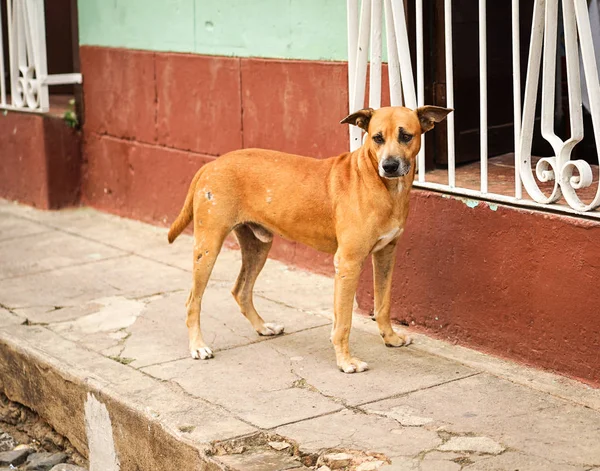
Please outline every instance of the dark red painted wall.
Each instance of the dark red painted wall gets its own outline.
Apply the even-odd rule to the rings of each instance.
[[[44,209],[53,209],[76,204],[79,200],[81,163],[80,136],[78,132],[68,128],[62,119],[48,115],[44,116],[27,113],[9,112],[5,115],[0,112],[0,197],[23,202]]]
[[[347,115],[347,66],[341,63],[228,58],[115,49],[85,46],[81,48],[81,66],[84,77],[85,125],[83,203],[149,221],[170,221],[180,208],[190,179],[201,163],[229,151],[242,147],[263,147],[322,157],[338,154],[347,147],[348,127],[338,122]],[[160,200],[148,205],[156,186],[169,189]]]
[[[560,372],[600,384],[600,293],[596,287],[600,277],[600,223],[575,218],[494,205],[495,211],[482,201],[476,208],[468,207],[463,199],[443,198],[439,194],[417,191],[413,193],[408,226],[400,243],[392,295],[394,317],[403,322],[416,325],[445,339]],[[372,309],[372,276],[370,270],[365,270],[358,299],[361,308]]]
[[[83,202],[119,214],[166,225],[177,215],[194,172],[204,163],[229,150],[241,147],[271,148],[323,158],[346,150],[348,129],[337,122],[347,114],[347,75],[346,64],[214,57],[82,47],[81,55],[86,111],[84,157]],[[393,293],[393,315],[397,319],[422,328],[439,337],[600,384],[600,296],[596,287],[600,272],[600,223],[585,222],[580,219],[500,206],[495,211],[483,202],[473,209],[460,200],[422,191],[413,191],[410,221],[400,246]],[[270,255],[287,263],[331,275],[331,257],[290,242],[277,240]],[[358,295],[360,306],[369,311],[372,295],[370,267],[365,267]]]

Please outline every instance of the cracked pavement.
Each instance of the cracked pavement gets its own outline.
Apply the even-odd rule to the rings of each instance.
[[[230,291],[241,264],[240,252],[226,249],[222,251],[203,299],[202,326],[205,338],[216,355],[211,361],[192,360],[188,354],[184,307],[191,279],[192,238],[184,234],[172,247],[166,241],[166,230],[84,208],[52,212],[40,211],[0,200],[0,333],[31,344],[67,365],[76,363],[70,355],[76,350],[82,359],[78,367],[96,364],[96,356],[108,361],[92,373],[126,396],[118,375],[131,375],[141,384],[128,399],[150,409],[157,418],[168,417],[183,440],[211,443],[269,434],[294,445],[294,453],[259,447],[215,457],[231,469],[266,471],[309,468],[326,462],[326,453],[336,452],[378,455],[369,469],[396,470],[503,470],[588,471],[600,466],[600,392],[582,384],[415,334],[413,345],[399,349],[384,348],[373,321],[356,314],[351,340],[355,354],[369,363],[370,371],[348,376],[337,371],[329,339],[334,281],[325,277],[296,270],[269,259],[256,284],[255,305],[266,321],[285,324],[284,336],[259,337],[240,313]],[[360,469],[357,460],[342,469]]]

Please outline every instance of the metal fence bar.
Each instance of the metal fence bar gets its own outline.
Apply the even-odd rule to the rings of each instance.
[[[48,75],[47,66],[47,57],[44,2],[43,0],[33,0],[30,4],[30,13],[29,17],[34,53],[34,65],[36,72],[36,77],[35,81],[38,95],[38,100],[40,111],[45,112],[49,111],[49,90],[45,80]]]
[[[12,0],[7,0],[7,26],[8,40],[9,62],[9,73],[11,88],[11,102],[12,106],[15,106],[15,89],[18,78],[18,73],[15,64],[16,59],[15,56],[15,46],[13,41],[14,17],[12,5]]]
[[[486,0],[479,0],[479,40],[480,70],[480,142],[481,184],[480,188],[482,193],[488,193],[488,150],[487,89],[487,42],[486,13]]]
[[[367,57],[368,59],[371,15],[371,3],[368,1],[363,1],[361,5],[361,12],[359,24],[358,40],[356,52],[356,58],[354,82],[354,89],[351,94],[352,98],[352,105],[351,109],[355,111],[364,108],[364,104],[366,87]],[[362,144],[362,131],[355,127],[359,131],[351,144],[351,150],[358,149]]]
[[[423,38],[423,0],[416,0],[415,6],[416,28],[416,44],[417,66],[417,106],[424,106],[424,61]],[[420,151],[418,155],[418,181],[423,182],[425,181],[425,139],[422,139]]]
[[[583,213],[578,210],[562,204],[549,205],[526,199],[519,200],[511,196],[490,193],[482,194],[479,190],[475,190],[464,188],[450,188],[446,185],[430,182],[423,183],[416,181],[413,186],[420,188],[436,191],[441,193],[455,195],[459,197],[465,197],[478,199],[482,199],[491,203],[492,205],[497,202],[515,205],[515,206],[532,208],[542,210],[546,210],[550,209],[558,212],[576,215],[582,215],[594,219],[600,220],[600,212],[587,212]]]
[[[574,160],[571,155],[574,148],[583,138],[582,80],[584,76],[590,101],[585,105],[591,113],[594,138],[600,148],[600,89],[599,74],[593,33],[596,23],[591,23],[591,14],[597,19],[599,12],[593,9],[589,13],[587,0],[562,0],[562,20],[558,14],[559,0],[534,0],[531,35],[527,60],[527,76],[523,87],[521,82],[520,0],[511,0],[512,63],[513,73],[512,87],[515,152],[514,196],[489,193],[488,153],[487,28],[487,0],[478,0],[479,33],[480,161],[480,184],[478,190],[456,187],[455,112],[447,116],[448,162],[448,185],[426,182],[423,152],[418,155],[419,174],[414,186],[458,195],[536,208],[542,208],[600,219],[600,211],[590,212],[600,206],[600,186],[590,204],[582,202],[576,191],[588,187],[594,182],[593,174],[600,171],[583,160]],[[391,105],[396,106],[405,102],[410,109],[423,105],[424,91],[423,0],[415,0],[416,40],[416,88],[411,65],[408,33],[402,0],[383,0],[387,34]],[[350,13],[352,7],[356,18],[358,0],[349,0],[349,52],[353,62],[349,76],[351,105],[364,104],[369,41],[371,37],[371,91],[368,103],[374,108],[380,105],[381,91],[381,0],[363,0],[360,24]],[[563,23],[568,91],[570,137],[564,140],[554,132],[556,107],[554,93],[562,76],[557,71],[558,21]],[[446,107],[454,108],[452,0],[444,0]],[[541,86],[542,137],[552,145],[554,156],[533,159],[531,154],[537,101]],[[579,49],[581,53],[583,76],[580,76]],[[351,144],[354,150],[361,142],[357,140]],[[539,185],[545,182],[553,185]]]
[[[556,73],[557,24],[558,6],[558,0],[546,0],[546,4],[542,69],[541,121],[541,129],[542,135],[552,146],[558,159],[559,154],[559,150],[563,143],[561,139],[555,134],[554,128],[555,95]]]
[[[409,43],[407,27],[404,10],[404,3],[400,0],[391,2],[396,36],[396,43],[398,51],[405,106],[413,109],[417,107],[417,103],[414,80],[410,55]]]
[[[598,65],[596,62],[594,47],[586,1],[584,0],[575,0],[574,4],[580,41],[581,52],[583,57],[583,66],[586,79],[592,119],[596,144],[600,150],[600,83],[598,69]]]
[[[518,149],[519,145],[521,121],[521,75],[520,62],[520,35],[519,12],[520,4],[519,0],[512,0],[512,49],[513,71],[513,110],[514,132],[514,138],[515,150],[514,154],[515,170],[514,174],[515,182],[515,198],[522,199],[522,187],[519,169],[519,165],[520,159]]]
[[[77,73],[68,73],[66,74],[53,74],[49,76],[42,80],[42,83],[49,85],[58,85],[67,83],[80,84],[82,83],[82,78],[81,74]]]
[[[390,102],[391,106],[403,106],[402,89],[402,84],[400,76],[400,69],[396,39],[396,35],[392,11],[391,0],[384,0],[384,6],[386,25],[386,40],[388,64],[388,73],[390,89]]]
[[[0,11],[0,106],[7,104],[6,99],[6,86],[4,64],[4,52],[3,39],[2,18],[1,9]]]
[[[364,108],[364,104],[366,88],[366,81],[367,61],[369,49],[369,37],[371,10],[371,6],[369,1],[363,1],[361,5],[361,9],[356,57],[354,83],[354,90],[352,91],[353,103],[353,111]]]
[[[563,143],[560,139],[561,147],[557,155],[557,160],[561,163],[557,178],[558,182],[568,180],[570,184],[561,184],[561,191],[564,197],[571,206],[581,208],[585,207],[577,195],[575,189],[591,185],[593,178],[591,168],[587,162],[570,159],[571,149],[583,139],[584,135],[582,98],[579,55],[577,41],[577,26],[573,2],[563,2],[564,39],[569,102],[569,122],[571,130],[570,138]],[[579,176],[573,177],[572,172],[574,168],[569,166],[574,165]]]
[[[349,114],[357,111],[354,107],[354,98],[353,94],[355,87],[356,62],[358,42],[358,0],[347,0],[348,41],[348,78]],[[354,126],[349,126],[350,149],[354,149],[355,143],[360,142],[361,134],[361,130]]]
[[[449,108],[454,108],[454,93],[453,70],[452,25],[452,7],[451,0],[445,0],[444,7],[445,42],[446,90],[446,106]],[[448,168],[448,186],[453,189],[456,185],[455,172],[455,139],[454,112],[447,115],[447,140],[448,148],[447,152]]]
[[[584,72],[586,82],[595,141],[597,149],[600,149],[600,81],[594,48],[594,44],[591,29],[589,13],[586,0],[574,0],[574,7],[580,41],[581,52]],[[600,185],[592,202],[588,204],[584,204],[577,198],[578,208],[582,211],[588,211],[596,208],[600,206]],[[579,188],[581,182],[577,182],[574,188]],[[571,206],[574,206],[575,202],[568,201]],[[598,171],[600,175],[600,167]]]
[[[382,20],[382,0],[372,0],[371,23],[371,44],[370,67],[369,94],[369,107],[376,109],[381,107],[381,87],[382,65],[382,34],[381,30]]]
[[[544,22],[545,4],[543,0],[534,3],[532,28],[529,49],[526,80],[525,84],[519,145],[517,152],[520,158],[519,168],[522,181],[529,195],[539,202],[545,203],[549,202],[536,184],[531,168],[531,150],[532,146],[538,83],[542,53],[542,42],[544,34]]]
[[[356,65],[356,51],[358,40],[358,0],[347,0],[347,16],[348,28],[347,32],[348,40],[348,85],[350,98],[349,105],[352,106],[352,98],[351,94],[354,89],[354,73]],[[349,111],[351,112],[356,111],[351,109]]]

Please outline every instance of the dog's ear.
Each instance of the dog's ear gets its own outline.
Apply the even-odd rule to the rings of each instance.
[[[359,127],[368,133],[368,126],[371,118],[374,112],[373,108],[366,108],[368,109],[363,109],[351,114],[345,118],[339,123],[344,124],[351,124]]]
[[[419,119],[421,126],[422,134],[432,129],[436,123],[440,122],[445,119],[448,114],[454,110],[452,109],[434,106],[424,106],[416,109],[415,111]]]

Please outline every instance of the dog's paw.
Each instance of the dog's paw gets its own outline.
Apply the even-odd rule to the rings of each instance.
[[[282,334],[284,330],[284,326],[282,325],[277,324],[273,323],[265,323],[264,322],[263,327],[260,331],[258,331],[259,335],[264,336],[272,336]]]
[[[340,362],[338,365],[341,371],[348,374],[362,372],[368,370],[368,364],[356,358],[352,358],[348,360]]]
[[[386,346],[389,347],[398,347],[410,345],[412,343],[412,339],[408,335],[400,334],[394,332],[393,334],[387,336],[382,334],[382,337]]]
[[[209,359],[214,357],[212,350],[208,347],[199,347],[201,348],[192,349],[191,351],[191,355],[193,359],[202,359],[204,360]]]

